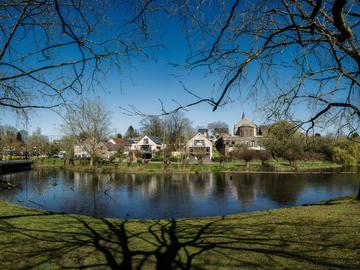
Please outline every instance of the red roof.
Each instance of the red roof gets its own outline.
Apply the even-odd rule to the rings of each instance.
[[[125,139],[119,138],[112,138],[112,139],[115,143],[117,145],[127,145],[128,143]]]

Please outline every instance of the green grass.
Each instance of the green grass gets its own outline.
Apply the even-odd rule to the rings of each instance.
[[[282,170],[291,169],[303,170],[312,169],[320,169],[335,168],[339,168],[343,166],[332,161],[314,160],[298,161],[296,162],[291,166],[288,161],[280,160],[278,161],[269,161],[268,164],[272,166],[276,169]]]
[[[349,198],[345,198],[323,204],[296,207],[220,217],[194,219],[162,220],[139,220],[103,219],[77,215],[60,214],[29,209],[0,201],[0,261],[1,269],[76,269],[82,268],[101,269],[253,269],[360,269],[360,203]]]
[[[242,161],[230,162],[225,162],[223,168],[216,162],[199,165],[197,164],[190,164],[186,165],[178,163],[171,163],[166,172],[172,173],[179,172],[217,172],[226,171],[230,172],[247,171],[305,171],[323,169],[330,169],[343,167],[340,165],[330,161],[297,161],[291,167],[289,162],[283,160],[275,161],[268,161],[265,168],[262,166],[260,161],[255,160],[250,162],[249,168],[246,167],[246,163]],[[80,171],[99,171],[106,172],[115,171],[135,173],[142,173],[163,172],[164,170],[163,162],[151,162],[145,166],[139,167],[137,163],[133,162],[129,168],[126,163],[120,163],[119,165],[107,164],[95,167],[91,167],[86,164],[82,164],[79,160],[75,160],[75,166],[64,166],[64,161],[57,159],[45,159],[41,161],[39,160],[35,161],[35,166],[48,168],[57,167],[61,168],[65,167],[69,169]]]

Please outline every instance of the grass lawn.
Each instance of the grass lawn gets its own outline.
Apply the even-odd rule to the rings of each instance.
[[[102,269],[265,269],[360,269],[360,202],[347,198],[317,205],[296,207],[220,217],[193,219],[163,220],[138,220],[104,219],[75,215],[59,214],[25,208],[0,201],[0,269],[77,269],[81,268]]]
[[[323,169],[341,168],[342,166],[334,162],[317,160],[313,161],[298,161],[291,166],[290,166],[289,162],[283,160],[275,161],[268,161],[266,167],[261,166],[261,161],[254,160],[250,162],[249,168],[246,167],[246,163],[242,161],[230,162],[225,162],[223,168],[216,162],[208,163],[200,165],[196,164],[190,164],[186,165],[178,163],[171,163],[166,172],[210,172],[233,171],[305,171]],[[133,162],[129,168],[124,162],[116,166],[112,164],[98,166],[97,168],[89,166],[85,164],[81,164],[79,160],[75,160],[75,166],[67,166],[67,168],[80,171],[84,170],[87,171],[115,171],[136,173],[159,172],[164,172],[164,166],[162,162],[151,162],[144,166],[139,168],[137,163]],[[35,161],[35,166],[40,167],[64,167],[64,161],[59,159],[44,159]]]

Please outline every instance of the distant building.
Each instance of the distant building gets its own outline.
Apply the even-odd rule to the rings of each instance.
[[[90,158],[91,156],[86,149],[85,145],[81,144],[75,144],[74,147],[74,157],[77,158]]]
[[[165,147],[160,137],[150,136],[145,135],[135,144],[136,150],[140,151],[143,155],[144,158],[151,158],[155,152],[157,152],[164,149]]]
[[[197,153],[201,152],[206,156],[202,159],[205,161],[210,161],[213,157],[212,153],[213,147],[212,143],[208,138],[208,136],[206,136],[207,132],[206,131],[205,133],[203,129],[200,129],[196,135],[194,136],[187,142],[186,147],[186,151],[188,152],[190,159],[196,159],[196,157]]]
[[[107,142],[106,144],[108,148],[109,151],[114,152],[122,151],[124,154],[128,154],[129,152],[130,151],[135,149],[134,146],[136,143],[135,141],[127,139],[119,138],[110,138]]]
[[[110,138],[107,142],[112,144],[115,145],[123,145],[127,144],[127,141],[125,139],[121,138]]]
[[[244,112],[240,121],[234,125],[234,135],[223,135],[222,137],[226,152],[231,152],[235,146],[243,144],[254,150],[260,150],[262,149],[259,144],[259,140],[263,135],[267,133],[268,126],[262,125],[258,128],[250,119],[246,117]]]
[[[104,141],[97,144],[96,149],[95,149],[97,157],[104,159],[108,159],[120,151],[127,155],[131,148],[131,144],[126,140],[118,138],[111,138],[107,141]],[[74,157],[77,158],[89,158],[91,157],[87,150],[86,144],[75,144],[74,147]]]
[[[247,118],[243,112],[242,118],[239,122],[234,125],[234,134],[235,136],[244,137],[248,137],[248,138],[257,136],[257,129],[256,125]]]
[[[142,138],[129,138],[131,139],[126,139],[126,140],[128,143],[129,147],[129,151],[135,151],[137,148],[137,142]]]

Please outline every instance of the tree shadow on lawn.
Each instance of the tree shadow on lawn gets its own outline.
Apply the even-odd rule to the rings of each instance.
[[[184,219],[150,220],[121,220],[57,214],[49,212],[36,212],[27,214],[0,217],[0,261],[1,269],[29,269],[33,268],[52,269],[179,269],[299,269],[360,269],[360,247],[359,226],[345,226],[335,219],[324,222],[301,220],[290,222],[276,218],[269,223],[269,212],[259,212],[249,217],[233,216],[217,218],[193,220]]]

